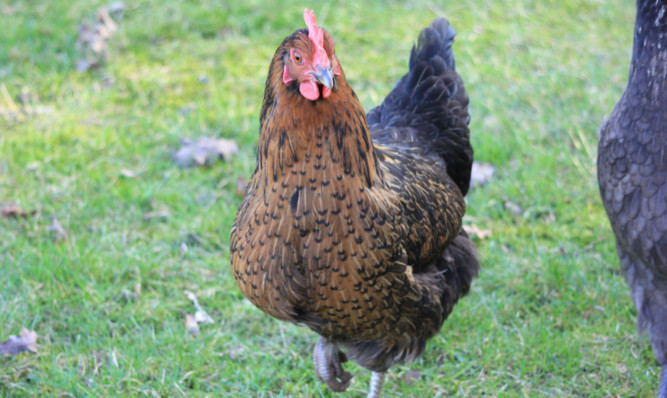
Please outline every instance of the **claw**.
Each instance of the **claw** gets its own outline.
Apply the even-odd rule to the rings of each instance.
[[[337,349],[336,345],[329,342],[321,336],[317,342],[313,354],[313,359],[315,371],[319,379],[328,385],[331,390],[335,392],[340,392],[345,391],[348,387],[352,378],[352,374],[343,370],[341,362],[346,362],[347,359],[344,353]]]

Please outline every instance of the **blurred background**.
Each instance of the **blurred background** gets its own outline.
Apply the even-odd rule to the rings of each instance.
[[[336,41],[336,52],[349,81],[367,110],[378,104],[407,70],[408,54],[421,29],[438,16],[447,17],[458,32],[453,52],[470,98],[472,141],[480,173],[469,198],[465,223],[480,249],[482,273],[419,361],[391,370],[383,392],[388,396],[650,396],[660,373],[647,344],[636,336],[635,313],[615,255],[613,237],[599,199],[595,165],[598,128],[620,96],[627,81],[634,26],[634,3],[620,0],[402,1],[243,1],[20,1],[2,0],[0,8],[0,342],[26,328],[37,336],[35,351],[0,357],[0,395],[79,396],[333,396],[313,373],[310,353],[317,336],[307,330],[278,322],[253,307],[237,289],[229,268],[229,232],[247,180],[254,169],[260,109],[268,66],[282,39],[303,26],[303,9],[309,6]],[[370,373],[349,365],[356,378],[345,396],[363,396]]]

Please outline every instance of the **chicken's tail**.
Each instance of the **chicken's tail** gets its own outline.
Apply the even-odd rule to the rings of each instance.
[[[442,257],[437,265],[441,272],[445,272],[446,283],[440,285],[443,289],[441,296],[441,301],[445,314],[449,314],[459,298],[467,294],[470,288],[473,278],[477,276],[480,268],[477,250],[474,244],[470,239],[465,231],[461,229],[461,233],[452,241],[443,254]]]
[[[417,286],[421,286],[429,293],[437,296],[438,300],[433,301],[438,306],[424,306],[419,308],[424,312],[423,319],[435,320],[437,331],[452,311],[458,300],[469,292],[473,278],[478,275],[480,268],[477,249],[464,230],[461,230],[458,236],[451,241],[441,256],[431,263],[419,273],[413,275]]]
[[[463,194],[467,193],[473,159],[473,151],[469,141],[469,130],[468,99],[462,79],[455,70],[455,62],[452,47],[456,33],[447,20],[439,17],[420,33],[418,43],[413,47],[410,58],[408,73],[400,79],[393,91],[386,97],[383,103],[368,113],[368,120],[372,135],[378,143],[404,145],[418,148],[430,155],[435,155],[444,161],[448,175],[453,179]]]

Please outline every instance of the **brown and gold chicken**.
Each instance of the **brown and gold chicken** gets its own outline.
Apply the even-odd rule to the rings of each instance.
[[[305,325],[320,334],[313,356],[316,373],[333,391],[344,391],[352,378],[340,365],[349,358],[373,372],[369,396],[378,396],[385,371],[396,363],[413,360],[423,352],[427,340],[436,334],[460,297],[466,293],[479,268],[475,248],[461,227],[473,158],[469,137],[468,99],[462,80],[456,71],[452,47],[455,32],[446,19],[437,19],[422,31],[410,57],[409,70],[383,102],[367,114],[349,85],[334,51],[334,41],[328,32],[317,26],[313,12],[304,10],[307,29],[298,30],[284,40],[276,52],[270,65],[261,112],[257,164],[232,229],[230,248],[233,273],[239,287],[255,306],[279,319]]]

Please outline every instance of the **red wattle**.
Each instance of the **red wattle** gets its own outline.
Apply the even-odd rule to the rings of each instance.
[[[319,96],[319,90],[317,84],[313,81],[307,81],[300,84],[300,93],[306,98],[312,101],[318,100]]]

